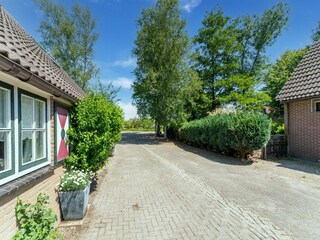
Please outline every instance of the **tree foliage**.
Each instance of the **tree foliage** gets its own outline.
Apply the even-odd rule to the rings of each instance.
[[[114,86],[111,81],[109,84],[106,85],[99,80],[96,83],[91,85],[92,86],[91,91],[98,94],[102,95],[106,100],[115,103],[117,103],[121,100],[118,98],[118,94],[120,90],[120,86],[119,88],[114,87]]]
[[[265,93],[257,91],[264,78],[266,64],[267,60],[265,52],[267,48],[272,45],[279,36],[288,19],[288,9],[285,4],[279,3],[270,9],[265,11],[260,17],[255,15],[251,16],[245,16],[233,19],[225,15],[221,9],[209,13],[203,21],[203,27],[199,30],[198,35],[193,39],[196,46],[196,58],[197,62],[196,67],[203,82],[207,93],[212,102],[212,109],[214,109],[222,104],[231,104],[242,109],[261,109],[270,99]]]
[[[212,101],[212,109],[214,109],[220,105],[216,97],[223,94],[219,82],[224,79],[228,79],[233,74],[235,74],[237,63],[235,56],[238,46],[237,45],[236,25],[234,20],[233,22],[230,17],[224,16],[223,11],[219,8],[216,12],[212,11],[208,13],[202,22],[203,26],[199,31],[197,36],[194,37],[193,42],[197,46],[195,56],[196,64],[195,66],[199,73],[201,79],[202,79],[205,91]]]
[[[311,37],[313,41],[313,43],[318,42],[316,41],[320,40],[320,21],[318,21],[317,26],[312,32],[312,36]]]
[[[138,22],[139,29],[133,52],[137,59],[137,66],[134,72],[136,78],[133,84],[133,103],[137,108],[139,115],[149,117],[155,120],[157,127],[157,134],[160,130],[160,125],[165,126],[174,119],[183,117],[184,103],[181,97],[182,88],[196,75],[186,73],[191,71],[186,62],[189,46],[189,41],[185,29],[185,21],[180,18],[179,0],[158,0],[154,6],[148,9],[144,9]]]
[[[41,22],[39,30],[42,37],[42,45],[48,50],[63,69],[77,82],[79,86],[86,90],[89,85],[89,81],[97,76],[98,70],[93,61],[94,53],[94,46],[98,38],[98,34],[95,30],[96,26],[96,21],[92,16],[90,10],[77,4],[73,6],[71,14],[66,9],[63,5],[56,4],[49,0],[33,0],[40,8],[44,14],[44,18]]]
[[[301,49],[294,51],[289,50],[284,52],[276,62],[276,63],[272,65],[266,76],[265,84],[266,83],[265,89],[268,94],[272,100],[270,103],[271,111],[272,118],[275,120],[279,120],[283,123],[283,117],[284,111],[283,104],[276,100],[276,97],[284,85],[289,79],[294,70],[302,59],[306,53],[308,49],[304,48],[305,49]]]
[[[154,128],[154,121],[150,119],[146,118],[132,118],[126,121],[125,122],[124,127],[125,129],[136,130],[153,130]]]
[[[120,140],[121,135],[120,135],[124,122],[122,110],[118,105],[106,100],[103,95],[90,93],[85,96],[82,100],[77,103],[75,107],[70,113],[71,125],[68,131],[69,142],[71,150],[72,150],[70,156],[65,161],[66,166],[69,167],[73,166],[80,170],[96,172],[103,167],[110,154],[110,152],[115,143]]]
[[[265,11],[264,12],[261,17],[255,15],[251,16],[247,16],[238,18],[238,39],[240,42],[241,48],[239,53],[240,59],[240,74],[245,74],[251,76],[259,75],[260,72],[265,65],[266,57],[265,52],[267,47],[272,46],[276,40],[281,34],[284,27],[288,21],[288,9],[287,5],[281,2],[272,7],[272,8]]]

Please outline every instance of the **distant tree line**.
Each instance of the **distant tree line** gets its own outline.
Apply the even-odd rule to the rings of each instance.
[[[139,118],[135,117],[136,118],[131,118],[125,121],[124,126],[124,130],[154,130],[155,127],[154,122],[152,119],[143,118]]]
[[[233,108],[251,111],[264,111],[267,106],[270,110],[270,117],[279,124],[283,123],[283,105],[274,98],[288,79],[304,55],[308,50],[308,46],[302,49],[285,51],[273,65],[267,57],[267,49],[274,44],[287,24],[289,11],[287,4],[279,3],[266,10],[260,15],[249,15],[232,18],[224,13],[222,9],[218,7],[206,13],[197,34],[190,39],[186,31],[186,21],[181,16],[179,0],[158,0],[151,8],[143,9],[140,17],[137,22],[138,30],[134,48],[132,52],[137,59],[137,66],[134,71],[135,79],[133,86],[133,103],[137,108],[139,116],[143,119],[152,119],[158,134],[170,124],[178,124],[207,116],[211,112],[219,108]],[[42,38],[42,44],[70,76],[86,91],[94,91],[100,93],[107,99],[113,102],[118,101],[117,96],[119,89],[115,89],[112,85],[105,85],[99,81],[99,70],[94,61],[94,47],[99,37],[96,27],[96,21],[89,9],[76,3],[69,12],[62,4],[56,4],[49,0],[34,0],[44,14],[39,28]],[[320,38],[320,21],[312,34],[312,40],[316,43]]]
[[[270,116],[276,121],[283,122],[283,105],[274,99],[306,52],[308,48],[284,52],[274,64],[270,64],[267,55],[267,49],[274,44],[287,24],[289,11],[287,4],[281,2],[266,10],[260,15],[250,15],[233,18],[225,14],[221,8],[216,8],[206,14],[202,22],[202,26],[191,41],[185,29],[186,22],[181,16],[179,5],[179,0],[158,0],[153,7],[143,10],[138,21],[138,31],[133,54],[137,59],[137,66],[134,72],[136,77],[133,86],[133,102],[137,109],[139,115],[154,119],[157,127],[157,134],[160,134],[160,126],[166,127],[169,123],[176,125],[183,122],[201,118],[218,108],[229,107],[242,110],[263,112],[267,108],[271,109]],[[320,39],[320,22],[312,37],[313,41]]]

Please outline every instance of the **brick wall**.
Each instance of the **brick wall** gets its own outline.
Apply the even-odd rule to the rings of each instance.
[[[287,107],[286,111],[288,115],[287,123],[288,129],[287,127],[289,150],[289,156],[310,160],[320,160],[320,112],[311,112],[311,100],[302,100],[298,101],[287,103]]]
[[[60,212],[57,192],[61,174],[63,173],[62,167],[58,167],[60,168],[55,169],[53,173],[42,177],[36,180],[30,184],[21,188],[16,192],[0,199],[0,240],[10,240],[17,230],[17,226],[15,212],[15,206],[19,195],[23,202],[27,201],[35,204],[37,197],[39,193],[44,193],[49,195],[50,206],[58,217],[60,223]]]

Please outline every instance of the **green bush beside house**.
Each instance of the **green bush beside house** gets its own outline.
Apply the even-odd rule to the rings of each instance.
[[[265,146],[270,138],[271,130],[271,121],[264,115],[259,113],[238,111],[233,113],[220,113],[215,115],[211,115],[207,117],[184,124],[177,132],[177,128],[173,128],[169,130],[172,136],[176,137],[181,140],[193,145],[210,149],[217,152],[231,155],[236,154],[240,156],[243,160],[246,156],[246,155]]]
[[[69,142],[71,150],[70,156],[66,159],[65,164],[67,168],[75,167],[78,169],[87,171],[96,172],[103,167],[110,154],[112,148],[114,147],[115,143],[121,139],[121,132],[124,122],[123,113],[120,107],[114,103],[105,99],[102,95],[92,93],[85,96],[85,98],[78,102],[70,114],[71,123],[68,132]]]

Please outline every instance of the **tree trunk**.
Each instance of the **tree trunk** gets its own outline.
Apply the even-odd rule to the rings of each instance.
[[[164,126],[164,139],[167,139],[167,126]]]
[[[156,136],[159,137],[160,137],[160,126],[159,122],[156,122]]]
[[[246,151],[240,151],[241,161],[245,163],[248,163],[249,162],[246,155]]]

